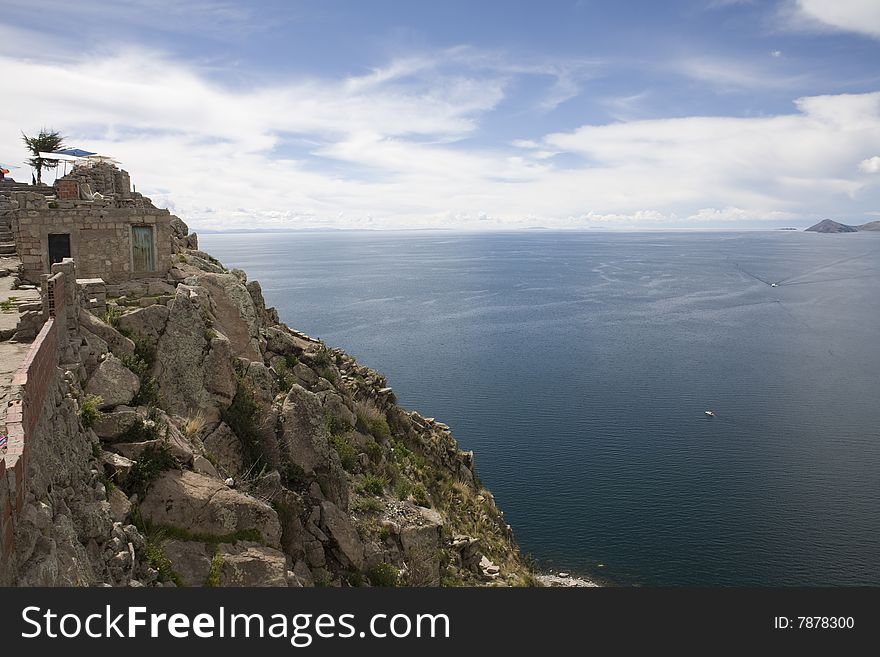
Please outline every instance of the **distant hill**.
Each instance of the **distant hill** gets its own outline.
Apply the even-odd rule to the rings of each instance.
[[[880,231],[880,220],[871,222],[858,226],[858,231]]]
[[[822,233],[845,233],[858,232],[860,228],[840,223],[830,219],[826,219],[806,229],[806,231]]]

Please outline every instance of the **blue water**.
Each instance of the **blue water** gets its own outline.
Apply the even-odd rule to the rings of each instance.
[[[499,234],[341,232],[304,234],[202,235],[201,247],[262,282],[265,296],[288,324],[343,348],[387,375],[402,404],[449,423],[462,448],[476,450],[478,474],[499,502],[523,549],[545,566],[593,575],[624,585],[880,585],[880,234],[821,235],[789,232],[726,233],[562,233],[537,231]],[[774,289],[753,276],[782,284]]]

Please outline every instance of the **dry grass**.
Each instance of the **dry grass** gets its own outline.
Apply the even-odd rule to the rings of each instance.
[[[183,429],[187,438],[191,439],[200,436],[207,423],[207,419],[203,411],[199,410],[193,415],[186,419]]]

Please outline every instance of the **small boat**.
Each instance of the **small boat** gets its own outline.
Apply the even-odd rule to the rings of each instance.
[[[778,287],[779,284],[775,282],[770,284],[771,287],[774,288]]]
[[[715,417],[715,415],[714,411],[710,410],[706,410],[705,412],[704,410],[705,415],[709,417]]]

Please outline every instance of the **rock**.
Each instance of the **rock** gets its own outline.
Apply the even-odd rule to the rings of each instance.
[[[418,514],[416,521],[400,528],[400,541],[410,573],[410,584],[418,586],[437,586],[440,580],[439,559],[439,552],[441,545],[441,529],[443,525],[443,520],[439,513],[431,509],[420,507],[406,503],[410,514],[415,510]]]
[[[98,437],[105,441],[113,441],[121,436],[137,422],[142,422],[146,415],[143,411],[127,406],[117,406],[113,411],[105,413],[95,421],[92,427]]]
[[[157,344],[157,379],[167,398],[170,411],[175,414],[184,416],[192,409],[201,409],[211,421],[219,419],[221,413],[231,402],[234,392],[235,376],[230,357],[228,340],[222,339],[209,328],[210,316],[210,300],[205,289],[179,284],[174,298],[169,305],[169,315],[165,330]]]
[[[173,295],[175,292],[175,287],[164,281],[158,280],[148,281],[147,286],[146,295],[150,297]]]
[[[297,363],[292,370],[292,374],[303,387],[310,388],[316,384],[319,377],[315,372],[303,363]]]
[[[124,522],[128,517],[132,509],[132,505],[125,493],[118,487],[113,487],[109,494],[108,499],[110,507],[110,514],[112,519],[116,522]]]
[[[287,586],[287,560],[285,555],[278,550],[256,544],[239,543],[235,545],[221,545],[220,552],[222,563],[220,570],[220,585],[226,587],[270,587]]]
[[[331,540],[331,550],[344,568],[352,568],[356,570],[361,570],[364,558],[364,546],[349,517],[338,507],[330,501],[323,501],[320,506],[321,516],[319,525]]]
[[[127,313],[120,317],[117,324],[119,328],[150,339],[155,343],[164,331],[169,315],[169,308],[164,305],[155,304]]]
[[[174,236],[180,239],[186,238],[189,232],[187,224],[177,216],[172,215],[170,221],[170,225]]]
[[[102,410],[123,404],[127,404],[131,402],[134,396],[138,392],[140,385],[138,377],[121,363],[115,356],[108,355],[98,366],[92,374],[88,381],[85,389],[86,393],[98,396],[103,400],[99,406]]]
[[[288,331],[275,326],[264,329],[263,333],[267,341],[267,349],[279,355],[290,355],[299,356],[307,349],[315,348],[315,344],[293,335]]]
[[[270,326],[278,323],[278,315],[274,308],[267,308],[265,302],[262,292],[261,285],[257,280],[246,282],[246,288],[251,297],[255,309],[261,325],[264,326]]]
[[[281,442],[287,449],[287,455],[290,461],[301,466],[306,473],[311,473],[318,467],[325,466],[331,459],[331,452],[335,453],[327,438],[325,427],[324,413],[320,400],[317,396],[294,383],[283,402],[281,419],[283,430]]]
[[[79,314],[79,322],[81,327],[102,339],[116,356],[129,355],[134,354],[135,345],[130,339],[122,335],[119,331],[84,309],[80,309]]]
[[[318,397],[295,383],[288,393],[282,406],[280,422],[282,430],[279,442],[284,453],[281,458],[287,463],[294,463],[301,467],[307,475],[314,475],[317,479],[324,496],[342,508],[347,510],[349,488],[347,475],[341,465],[338,454],[329,441],[325,425],[324,411]]]
[[[484,555],[480,561],[479,566],[484,576],[489,579],[495,579],[500,573],[500,568],[492,562]]]
[[[215,548],[200,542],[169,539],[162,542],[161,546],[162,550],[171,563],[172,569],[180,578],[182,585],[189,587],[197,587],[204,586],[210,572]]]
[[[255,529],[268,546],[279,546],[281,532],[277,513],[267,504],[229,488],[216,479],[189,471],[170,471],[162,474],[152,485],[139,506],[144,519],[154,523],[178,527],[193,533],[220,536]]]
[[[179,441],[162,438],[138,442],[118,443],[114,443],[108,447],[116,452],[129,459],[136,461],[140,459],[142,454],[147,447],[152,446],[157,448],[164,445],[168,447],[173,457],[180,462],[186,464],[192,461],[193,457],[193,453],[186,445],[182,445]]]
[[[134,465],[134,461],[126,457],[119,454],[105,451],[101,453],[101,460],[105,475],[109,481],[116,485],[124,485],[126,477],[131,469]]]
[[[79,356],[89,376],[95,370],[105,354],[110,350],[106,342],[94,334],[83,328],[80,328],[81,343],[79,349]]]
[[[217,478],[219,475],[213,464],[206,458],[202,456],[194,456],[192,465],[193,471],[199,474],[202,474]]]
[[[275,395],[275,378],[271,371],[263,362],[249,362],[245,370],[244,377],[252,386],[256,397],[261,402],[267,407],[271,406]]]
[[[319,400],[321,399],[326,415],[332,418],[339,424],[352,428],[356,425],[357,417],[354,412],[347,407],[342,398],[336,392],[330,391],[318,393]]]
[[[221,471],[227,474],[237,474],[242,470],[243,464],[240,440],[225,423],[221,423],[203,442],[205,449],[211,456],[213,460],[219,467]]]
[[[205,273],[194,277],[193,283],[206,289],[212,301],[212,309],[216,322],[215,327],[230,340],[232,355],[246,358],[252,361],[262,360],[260,350],[260,325],[257,312],[250,294],[239,278],[233,274],[219,273]]]

